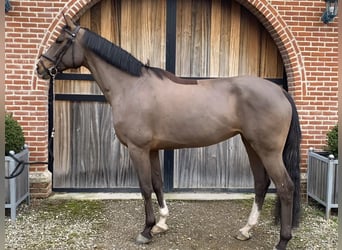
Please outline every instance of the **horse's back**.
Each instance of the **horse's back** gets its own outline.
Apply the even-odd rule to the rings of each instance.
[[[268,80],[259,77],[251,76],[236,76],[238,77],[233,77],[217,79],[209,80],[200,80],[199,83],[200,85],[202,82],[211,81],[214,85],[216,84],[224,86],[230,90],[228,91],[232,91],[236,94],[240,94],[242,96],[248,97],[248,95],[253,95],[257,98],[269,96],[272,97],[276,96],[283,97],[283,89],[278,85]]]
[[[238,77],[234,77],[208,80],[202,80],[198,81],[199,85],[213,85],[209,88],[214,93],[219,95],[226,99],[234,99],[236,105],[235,109],[241,114],[246,111],[246,117],[260,116],[261,114],[265,114],[277,116],[282,116],[282,113],[291,113],[291,107],[287,99],[284,94],[284,90],[278,85],[268,80],[262,78],[251,76],[242,76]]]

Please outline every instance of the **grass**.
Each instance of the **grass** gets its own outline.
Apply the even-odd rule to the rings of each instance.
[[[96,213],[102,211],[104,205],[103,202],[96,200],[86,200],[82,201],[76,200],[50,200],[48,199],[40,204],[40,205],[34,208],[35,209],[41,212],[41,216],[46,217],[58,217],[60,214],[69,219],[79,219],[96,216]]]

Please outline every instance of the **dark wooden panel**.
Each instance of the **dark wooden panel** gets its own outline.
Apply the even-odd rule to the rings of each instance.
[[[215,0],[211,1],[193,1],[177,0],[177,7],[176,75],[186,77],[226,77],[240,75],[254,75],[262,77],[282,77],[282,62],[278,50],[270,36],[253,14],[234,1]],[[240,137],[237,136],[229,140],[209,147],[194,149],[184,149],[175,151],[174,188],[253,188],[253,179],[247,155]]]
[[[54,122],[56,133],[54,147],[55,158],[53,176],[54,188],[102,188],[139,187],[135,172],[130,162],[127,149],[117,140],[112,124],[112,117],[110,105],[104,103],[84,102],[56,101]],[[154,66],[164,68],[165,64],[166,24],[166,1],[145,0],[141,1],[129,0],[125,1],[115,0],[102,0],[95,5],[82,16],[79,21],[82,26],[90,29],[127,50],[142,61]],[[95,81],[83,80],[68,80],[64,79],[56,81],[55,93],[68,95],[57,95],[70,98],[72,94],[83,95],[103,95]],[[83,67],[76,70],[70,70],[71,73],[90,73],[87,69]]]
[[[109,105],[104,103],[82,102],[58,101],[55,105],[55,114],[56,138],[54,142],[54,149],[55,157],[53,181],[56,188],[99,188],[122,187],[139,187],[134,169],[130,162],[127,150],[119,141],[115,134],[112,124],[112,120],[111,109]]]
[[[175,150],[175,157],[174,184],[175,188],[253,188],[253,179],[244,147],[239,136],[236,137],[221,143],[207,147],[202,148]]]

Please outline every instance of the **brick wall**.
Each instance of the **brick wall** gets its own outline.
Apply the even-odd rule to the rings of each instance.
[[[327,25],[321,22],[320,18],[325,7],[325,1],[305,1],[291,1],[292,6],[288,6],[286,1],[275,1],[278,5],[279,13],[283,16],[284,20],[291,30],[294,37],[297,43],[302,60],[301,70],[303,75],[302,90],[296,96],[296,103],[298,106],[303,133],[302,148],[303,154],[306,154],[308,147],[314,146],[315,148],[320,149],[325,145],[326,133],[329,129],[337,123],[338,118],[337,114],[338,104],[338,60],[337,56],[338,52],[338,27],[337,18],[334,22]]]
[[[295,1],[289,0],[237,0],[255,14],[268,30],[274,39],[282,55],[288,78],[289,90],[294,97],[297,105],[301,121],[303,137],[302,144],[302,167],[304,173],[306,166],[306,151],[312,146],[320,150],[325,143],[326,133],[337,122],[338,63],[337,51],[338,19],[328,25],[321,22],[320,18],[325,8],[325,2],[321,0],[299,0]],[[80,0],[55,0],[43,1],[23,0],[17,1],[11,0],[12,10],[5,16],[5,100],[7,112],[11,112],[23,127],[26,140],[29,145],[31,161],[46,161],[48,154],[47,150],[48,138],[48,83],[38,79],[35,74],[35,64],[39,54],[52,42],[58,33],[54,30],[63,24],[61,11],[71,16],[79,14],[99,0]],[[31,172],[45,172],[47,167],[43,165],[30,167]]]

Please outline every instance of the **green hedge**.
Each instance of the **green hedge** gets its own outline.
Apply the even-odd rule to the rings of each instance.
[[[23,131],[19,123],[13,118],[11,114],[6,114],[5,117],[5,155],[9,155],[9,151],[13,150],[16,153],[20,152],[23,149],[25,142]]]
[[[338,158],[338,125],[335,125],[327,134],[327,150],[337,158]]]

